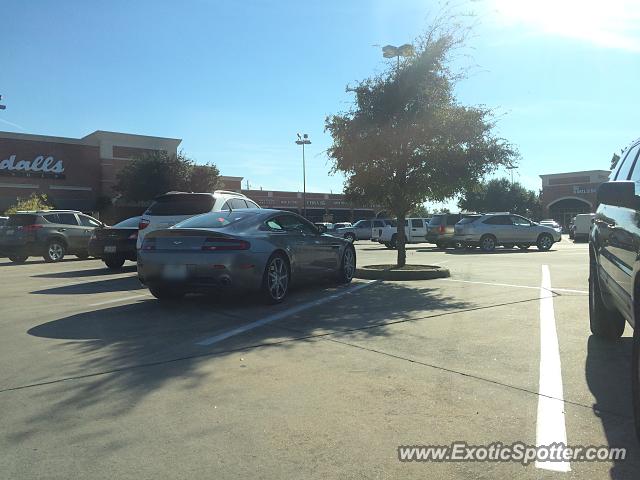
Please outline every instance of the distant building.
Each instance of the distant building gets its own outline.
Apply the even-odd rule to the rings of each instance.
[[[570,223],[571,218],[577,214],[594,212],[597,207],[596,195],[598,186],[607,181],[610,174],[610,170],[592,170],[585,171],[540,175],[542,182],[542,193],[541,198],[544,218],[552,218],[565,227]]]
[[[46,194],[57,208],[72,209],[95,214],[101,198],[116,200],[109,208],[102,206],[103,220],[113,222],[129,216],[139,215],[146,209],[148,202],[127,202],[117,196],[113,189],[119,170],[131,159],[146,153],[163,151],[175,156],[182,139],[149,136],[98,130],[81,138],[73,138],[6,132],[0,132],[0,213],[21,198],[25,198],[35,192]],[[307,217],[313,221],[349,221],[374,217],[377,210],[371,207],[349,204],[341,194],[307,192]],[[304,213],[303,193],[269,190],[241,190],[243,177],[221,176],[221,189],[242,192],[264,207]]]

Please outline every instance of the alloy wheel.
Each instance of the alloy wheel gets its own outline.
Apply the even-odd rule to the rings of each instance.
[[[272,298],[277,301],[283,299],[287,292],[289,279],[289,275],[287,266],[284,260],[280,257],[275,257],[270,262],[267,273],[267,284],[269,293]]]
[[[351,280],[355,272],[355,256],[353,250],[350,248],[346,248],[344,255],[343,264],[343,268],[344,276],[346,280]]]
[[[64,254],[64,250],[62,246],[58,243],[54,242],[49,245],[48,252],[48,254],[52,261],[58,261],[62,258]]]

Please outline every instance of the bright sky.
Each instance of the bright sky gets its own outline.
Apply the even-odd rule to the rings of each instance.
[[[350,98],[344,87],[385,67],[378,45],[407,43],[424,31],[439,2],[426,0],[324,0],[320,2],[249,0],[239,2],[232,0],[116,0],[92,3],[85,0],[3,0],[0,52],[0,92],[8,109],[0,112],[0,130],[78,137],[98,129],[183,138],[182,149],[199,162],[215,162],[223,174],[245,177],[253,188],[300,190],[302,186],[301,151],[294,143],[296,132],[308,133],[313,143],[307,149],[307,191],[342,191],[342,177],[328,175],[330,165],[324,152],[332,140],[324,131],[324,117],[348,108]],[[530,188],[540,188],[539,174],[608,167],[611,155],[640,134],[637,79],[640,75],[640,2],[629,0],[479,0],[460,3],[462,11],[476,11],[478,25],[468,47],[472,76],[457,87],[460,102],[493,106],[500,115],[499,132],[518,147],[523,157],[515,176]]]

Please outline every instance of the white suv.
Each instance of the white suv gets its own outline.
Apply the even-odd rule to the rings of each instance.
[[[256,208],[262,208],[243,194],[230,191],[218,190],[213,193],[201,193],[169,192],[157,197],[141,217],[138,228],[137,249],[141,248],[142,242],[146,234],[158,229],[168,228],[181,221],[196,215],[216,211]]]

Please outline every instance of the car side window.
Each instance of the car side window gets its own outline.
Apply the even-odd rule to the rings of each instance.
[[[509,216],[503,215],[497,215],[492,217],[491,217],[483,222],[483,223],[491,225],[511,225],[513,224]]]
[[[528,220],[522,217],[514,215],[510,217],[511,220],[514,225],[521,226],[530,226],[531,222]]]
[[[60,224],[73,225],[78,225],[78,222],[76,217],[75,214],[71,213],[60,213],[58,214],[59,222]]]
[[[246,204],[247,204],[248,208],[259,208],[257,204],[249,200],[245,200]]]
[[[231,210],[231,208],[229,204],[229,201],[226,201],[221,208],[221,211],[227,211]]]
[[[636,162],[638,154],[640,150],[640,143],[629,150],[615,176],[615,180],[627,180]]]
[[[247,209],[247,205],[245,201],[243,199],[237,198],[233,198],[228,200],[228,202],[233,210],[242,209]]]
[[[359,226],[359,228],[371,228],[371,224],[372,225],[370,221],[364,221],[366,222],[362,222]]]
[[[45,214],[47,215],[43,215],[43,218],[49,222],[52,223],[60,223],[58,216],[58,214]]]
[[[448,215],[446,220],[446,224],[450,226],[450,225],[454,225],[460,220],[460,216],[458,215]]]
[[[411,220],[412,228],[420,228],[423,226],[423,222],[421,220],[417,219],[413,219]]]
[[[383,222],[379,220],[375,220],[374,222],[373,220],[373,228],[383,227],[384,225],[384,223]]]
[[[283,230],[290,232],[301,232],[307,234],[316,234],[317,230],[312,227],[303,220],[293,215],[281,215],[283,216],[276,217],[275,221],[281,226]]]
[[[81,225],[88,227],[99,227],[100,223],[94,219],[90,217],[83,215],[79,215],[79,217]]]
[[[266,224],[270,229],[278,231],[284,231],[284,230],[283,226],[279,223],[277,218],[272,218],[268,220],[267,220]]]

